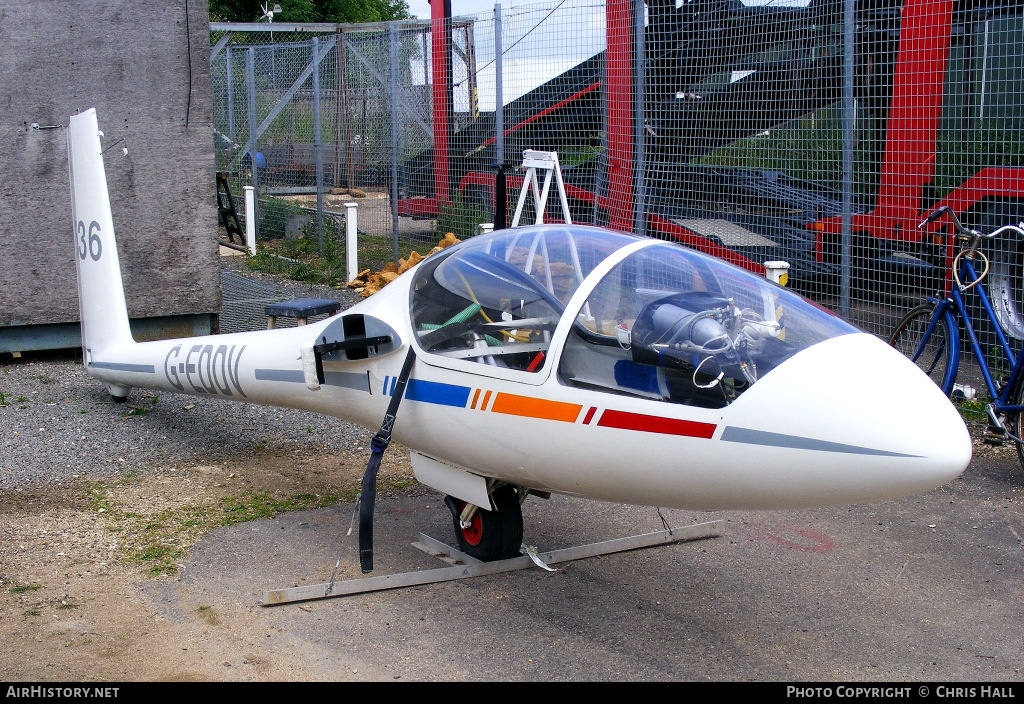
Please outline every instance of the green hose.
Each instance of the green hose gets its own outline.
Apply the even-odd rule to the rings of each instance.
[[[422,331],[430,331],[439,329],[452,324],[461,323],[467,321],[482,310],[482,306],[478,303],[473,303],[466,308],[452,317],[444,323],[440,324],[424,323],[419,326]],[[489,335],[484,335],[485,340],[489,346],[500,346],[504,344],[502,341]]]

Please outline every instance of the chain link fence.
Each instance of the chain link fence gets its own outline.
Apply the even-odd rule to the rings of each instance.
[[[389,241],[396,260],[399,244],[432,243],[446,232],[470,237],[482,222],[509,223],[523,182],[522,155],[525,148],[559,153],[573,219],[684,243],[763,274],[765,261],[788,261],[790,286],[875,333],[886,334],[907,308],[950,285],[945,271],[954,243],[943,225],[921,231],[916,225],[937,205],[948,204],[971,226],[987,229],[1024,214],[1020,124],[1024,117],[1024,8],[1019,0],[782,0],[746,4],[740,0],[560,1],[452,18],[447,24],[416,21],[369,25],[242,26],[212,24],[211,48],[218,169],[228,173],[236,196],[244,183],[257,188],[259,237],[333,237],[343,225],[345,203],[357,202],[360,235]],[[1018,242],[991,249],[990,285],[1001,317],[1024,338]],[[528,199],[522,221],[533,222]],[[549,204],[548,220],[560,213]]]

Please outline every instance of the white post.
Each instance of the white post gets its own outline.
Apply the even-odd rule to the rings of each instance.
[[[785,261],[777,260],[775,261],[766,261],[764,265],[766,272],[766,278],[782,286],[786,286],[788,282],[788,272],[791,265]]]
[[[246,241],[246,245],[252,255],[256,255],[256,226],[255,203],[254,187],[249,185],[243,186],[244,199],[245,225],[246,231],[245,235]]]
[[[347,281],[353,281],[358,274],[357,257],[357,210],[358,204],[353,202],[345,203],[346,211],[346,243],[347,277]]]

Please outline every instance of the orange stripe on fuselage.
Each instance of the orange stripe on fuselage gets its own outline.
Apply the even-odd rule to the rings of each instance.
[[[582,405],[540,399],[505,393],[497,393],[491,411],[504,414],[567,422],[575,422],[582,407]]]

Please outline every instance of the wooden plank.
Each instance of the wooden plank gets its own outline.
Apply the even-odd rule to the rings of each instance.
[[[504,560],[466,564],[428,570],[362,578],[337,582],[271,590],[264,592],[260,605],[268,606],[400,588],[514,571],[535,565],[530,556],[524,556]],[[721,521],[711,521],[683,527],[540,553],[538,557],[546,565],[660,545],[716,537]]]
[[[0,338],[28,326],[78,324],[79,308],[76,278],[72,243],[62,235],[71,225],[66,130],[70,116],[85,108],[98,107],[99,128],[104,131],[105,164],[129,312],[132,322],[171,316],[202,316],[207,319],[221,310],[220,263],[216,246],[215,173],[208,21],[206,3],[193,3],[171,7],[152,3],[127,3],[120,0],[0,3],[0,85],[5,86],[3,136],[0,140],[0,214],[0,240],[5,246],[0,276]],[[19,344],[33,344],[32,349],[49,349],[50,337],[23,339]],[[59,26],[61,39],[54,42],[54,32]]]

